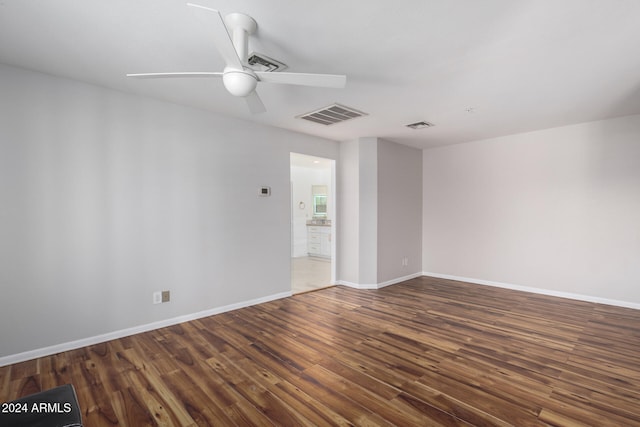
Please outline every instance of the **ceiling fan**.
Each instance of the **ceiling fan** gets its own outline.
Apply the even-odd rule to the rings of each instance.
[[[255,90],[258,82],[334,88],[343,88],[346,84],[346,76],[342,75],[256,71],[248,67],[248,36],[254,33],[257,28],[257,22],[249,16],[239,13],[232,13],[223,18],[219,11],[196,4],[186,3],[210,25],[212,38],[225,63],[225,69],[221,72],[180,72],[127,74],[128,78],[217,78],[222,77],[223,83],[228,92],[235,96],[242,97],[246,100],[249,110],[254,114],[266,111],[263,103]],[[228,36],[231,31],[232,37]]]

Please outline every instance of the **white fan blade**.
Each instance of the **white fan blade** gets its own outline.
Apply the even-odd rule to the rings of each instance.
[[[266,109],[260,98],[255,90],[252,93],[245,97],[246,102],[251,113],[254,114],[262,113],[266,111]]]
[[[258,71],[254,73],[258,76],[259,81],[272,83],[298,85],[319,87],[338,88],[344,88],[346,84],[346,75],[315,74],[282,72],[262,72]]]
[[[145,79],[160,78],[191,78],[196,77],[203,78],[222,77],[223,73],[221,72],[169,72],[167,73],[147,73],[127,74],[126,77],[141,78]]]
[[[219,11],[199,5],[191,3],[186,3],[199,15],[201,20],[206,26],[210,30],[213,40],[227,67],[242,70],[243,68],[241,61],[236,51],[231,38],[224,23],[224,20]]]

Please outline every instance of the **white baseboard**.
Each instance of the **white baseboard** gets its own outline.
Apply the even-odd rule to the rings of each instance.
[[[389,280],[378,284],[378,289],[381,288],[399,283],[418,277],[420,277],[424,274],[421,272],[416,272],[418,273],[413,273],[405,276]]]
[[[291,290],[289,291],[241,302],[193,313],[133,327],[73,341],[28,351],[12,355],[0,357],[0,367],[29,360],[104,342],[173,325],[246,307],[292,296]]]
[[[367,289],[369,290],[374,289],[378,289],[377,285],[375,284],[360,284],[352,282],[341,280],[337,280],[336,284],[345,286],[350,287],[356,289]]]
[[[485,280],[451,275],[428,272],[423,272],[422,275],[430,277],[446,279],[496,287],[533,293],[570,299],[589,302],[622,307],[636,309],[640,309],[640,304],[632,302],[609,299],[587,295],[570,293],[545,289],[518,285]]]
[[[374,289],[378,289],[418,277],[423,276],[425,273],[419,272],[408,275],[383,282],[375,284],[361,284],[345,281],[337,281],[336,284],[342,285],[353,288],[358,289],[367,289],[369,290]]]

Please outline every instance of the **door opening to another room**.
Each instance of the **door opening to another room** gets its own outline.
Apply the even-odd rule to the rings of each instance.
[[[291,286],[293,294],[311,291],[331,286],[335,283],[335,164],[334,160],[295,153],[290,153],[291,202]]]

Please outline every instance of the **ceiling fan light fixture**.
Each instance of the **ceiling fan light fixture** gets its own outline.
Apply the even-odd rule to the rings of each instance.
[[[232,95],[240,97],[245,97],[251,94],[255,89],[257,85],[257,77],[251,73],[245,71],[235,70],[225,70],[223,76],[223,83],[225,87]]]

